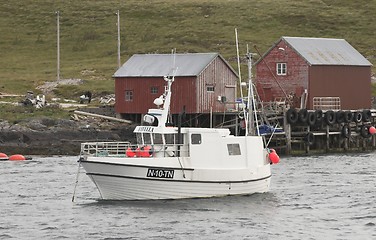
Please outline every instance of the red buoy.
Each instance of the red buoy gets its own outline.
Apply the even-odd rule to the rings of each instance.
[[[272,164],[276,164],[278,163],[280,159],[278,155],[274,149],[270,149],[269,156],[269,160],[270,160]]]
[[[129,147],[128,147],[126,151],[126,156],[129,157],[135,157],[136,154],[134,150]]]
[[[6,155],[8,154],[2,153],[0,152],[0,161],[4,161],[9,159],[10,158]]]
[[[10,161],[22,161],[27,159],[22,155],[18,154],[17,154],[13,155],[12,154],[9,158]]]
[[[376,133],[376,128],[374,126],[370,126],[372,127],[369,127],[369,133],[372,135]]]

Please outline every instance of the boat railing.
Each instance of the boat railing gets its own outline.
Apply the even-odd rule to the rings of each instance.
[[[125,155],[126,149],[130,146],[130,142],[88,142],[86,143],[82,143],[81,146],[81,154],[85,155],[100,156],[118,156]]]
[[[131,145],[130,142],[89,142],[81,144],[81,155],[87,155],[99,157],[169,157],[182,156],[180,157],[188,156],[188,151],[187,147],[182,144],[170,144],[158,145],[160,144],[152,145],[146,145],[142,146],[138,145]]]

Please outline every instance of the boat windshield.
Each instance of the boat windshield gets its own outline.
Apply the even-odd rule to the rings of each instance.
[[[173,145],[178,143],[178,134],[175,133],[171,134],[150,133],[149,133],[138,133],[136,134],[137,144],[140,145],[165,145],[163,144],[169,145]],[[184,142],[184,137],[181,137],[181,144],[185,143]]]

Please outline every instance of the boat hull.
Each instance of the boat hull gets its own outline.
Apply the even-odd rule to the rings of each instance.
[[[81,164],[85,169],[87,174],[97,187],[102,198],[108,200],[144,200],[167,199],[200,198],[217,197],[231,195],[244,195],[267,192],[269,190],[271,178],[269,167],[265,167],[264,170],[252,175],[248,169],[217,170],[197,169],[182,169],[175,166],[167,167],[163,167],[143,165],[125,164],[89,161],[82,161]],[[209,177],[203,178],[199,176],[207,176]]]

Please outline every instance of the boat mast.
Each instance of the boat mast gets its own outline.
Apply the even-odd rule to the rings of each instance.
[[[249,135],[255,135],[255,121],[256,123],[256,129],[258,137],[259,135],[259,130],[256,106],[253,88],[252,75],[252,54],[253,53],[249,52],[248,45],[247,46],[248,74],[249,78],[248,81],[248,108],[249,118],[248,116],[249,124]]]

